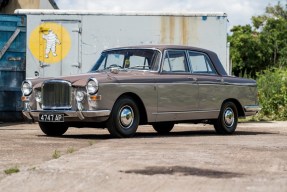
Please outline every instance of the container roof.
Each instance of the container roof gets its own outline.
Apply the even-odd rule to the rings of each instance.
[[[56,10],[36,9],[18,9],[13,13],[17,14],[38,15],[43,15],[47,14],[54,15],[121,15],[125,16],[128,15],[149,16],[192,16],[196,17],[207,16],[215,16],[227,17],[227,14],[223,12],[184,12],[180,11],[180,12],[176,11],[166,12],[161,11],[153,12],[149,11],[151,12],[141,11],[143,12],[135,11],[115,11],[97,10],[93,11],[81,10]]]

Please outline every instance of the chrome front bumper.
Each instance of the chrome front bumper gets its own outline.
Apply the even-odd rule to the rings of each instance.
[[[246,116],[251,116],[257,114],[261,109],[261,107],[257,105],[247,105],[249,106],[244,106],[245,117]]]
[[[22,112],[25,117],[30,120],[38,121],[39,115],[42,114],[64,114],[65,120],[66,121],[84,121],[85,119],[94,118],[96,121],[96,118],[107,119],[109,116],[111,112],[110,110],[106,110],[88,111],[79,111],[61,110],[23,110]]]

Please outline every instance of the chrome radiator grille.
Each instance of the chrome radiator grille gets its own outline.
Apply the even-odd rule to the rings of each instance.
[[[42,105],[43,109],[51,109],[49,110],[58,109],[70,109],[71,107],[71,98],[72,88],[71,83],[66,81],[60,80],[51,80],[44,82],[44,83],[42,87]]]

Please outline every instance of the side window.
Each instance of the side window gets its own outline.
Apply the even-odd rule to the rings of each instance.
[[[193,52],[189,51],[189,58],[193,74],[194,73],[212,74],[216,74],[216,72],[210,60],[207,55],[203,54],[204,53]]]
[[[164,58],[162,71],[165,72],[172,72],[176,73],[177,72],[181,73],[184,72],[188,72],[190,71],[186,59],[185,55],[185,51],[181,50],[169,50],[165,52],[165,56]]]

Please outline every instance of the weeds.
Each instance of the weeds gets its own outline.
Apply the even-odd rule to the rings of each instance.
[[[11,174],[20,172],[19,168],[17,167],[19,166],[14,166],[16,167],[12,167],[8,169],[4,170],[5,174],[10,175]]]
[[[52,156],[54,159],[58,159],[61,155],[60,152],[61,151],[55,150]]]
[[[264,73],[258,75],[257,83],[258,85],[259,98],[259,102],[262,107],[262,109],[259,114],[259,119],[278,120],[286,120],[287,118],[287,69],[272,69],[264,71]]]
[[[69,154],[75,152],[76,151],[73,147],[69,147],[67,150],[67,154],[68,152]]]

